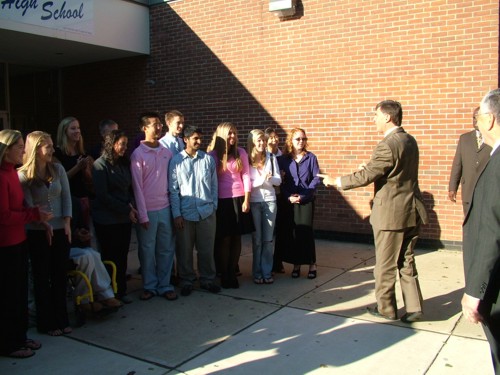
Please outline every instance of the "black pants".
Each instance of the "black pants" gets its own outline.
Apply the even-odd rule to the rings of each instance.
[[[0,294],[5,305],[0,310],[0,354],[8,354],[17,350],[25,344],[28,325],[28,252],[26,243],[25,241],[20,244],[0,248]]]
[[[492,290],[495,290],[492,296],[488,295],[485,299],[490,302],[487,302],[480,305],[480,311],[486,318],[483,324],[484,331],[490,346],[492,360],[495,374],[500,375],[500,297],[498,291],[500,287],[500,283],[498,280],[496,288],[488,287],[490,288],[487,293]],[[491,301],[496,301],[496,303],[491,302]]]
[[[101,253],[101,259],[113,261],[115,263],[117,270],[116,280],[117,284],[117,296],[121,297],[125,295],[127,290],[126,275],[128,259],[128,255],[131,237],[131,223],[127,223],[104,225],[94,222],[94,226]]]
[[[66,302],[67,278],[67,273],[70,245],[63,229],[58,229],[53,231],[52,244],[48,244],[45,230],[28,230],[28,244],[33,274],[33,278],[36,308],[37,326],[38,331],[43,333],[57,329],[63,329],[69,326]]]

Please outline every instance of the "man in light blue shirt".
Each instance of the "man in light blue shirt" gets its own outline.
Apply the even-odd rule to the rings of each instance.
[[[179,276],[182,296],[187,296],[191,294],[196,276],[193,265],[193,250],[195,245],[197,252],[200,287],[214,293],[219,293],[220,287],[213,282],[216,276],[214,258],[214,246],[216,223],[216,212],[218,200],[218,191],[216,165],[213,158],[200,150],[202,135],[201,130],[194,126],[187,126],[184,132],[185,149],[173,157],[169,166],[169,186],[171,207],[178,238],[178,250],[177,255]]]
[[[172,110],[165,114],[165,121],[168,128],[167,132],[159,141],[162,146],[170,150],[174,156],[184,150],[185,145],[182,137],[182,133],[184,125],[184,115],[180,112],[176,110]]]

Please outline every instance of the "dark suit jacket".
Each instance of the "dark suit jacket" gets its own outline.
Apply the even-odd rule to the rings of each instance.
[[[481,299],[487,305],[497,302],[500,306],[498,299],[500,279],[500,147],[492,156],[477,181],[469,209],[466,214],[463,227],[464,237],[463,248],[465,279],[465,294]]]
[[[346,190],[374,183],[374,194],[372,211],[370,222],[374,228],[381,230],[397,230],[417,226],[417,211],[423,223],[427,223],[427,216],[418,184],[419,149],[416,140],[401,128],[397,128],[380,142],[375,149],[370,160],[364,169],[347,176],[341,178],[342,189]]]
[[[457,192],[460,182],[462,186],[462,202],[464,213],[466,212],[471,201],[474,188],[478,177],[481,173],[488,162],[491,151],[491,147],[484,143],[478,150],[477,146],[476,131],[474,130],[460,136],[453,162],[450,175],[449,186],[449,191]]]

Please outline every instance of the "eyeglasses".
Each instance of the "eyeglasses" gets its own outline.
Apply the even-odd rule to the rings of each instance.
[[[492,114],[490,113],[478,113],[472,117],[475,119],[473,120],[478,121],[478,118],[483,115]]]
[[[305,142],[309,139],[306,137],[297,137],[299,138],[294,138],[294,140],[298,142],[301,141],[305,141]]]

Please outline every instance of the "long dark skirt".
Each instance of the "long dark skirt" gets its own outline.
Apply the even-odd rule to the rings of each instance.
[[[310,202],[306,204],[292,204],[287,200],[283,198],[279,206],[276,227],[276,243],[275,250],[284,262],[294,264],[300,265],[304,264],[308,265],[316,263],[316,257],[313,227],[314,209],[314,202]]]
[[[244,200],[244,197],[235,197],[233,198],[223,198],[218,200],[218,206],[216,214],[216,238],[221,238],[229,236],[252,233],[255,229],[252,216],[250,212],[244,213],[242,211],[242,204]]]
[[[236,275],[238,267],[239,258],[241,253],[241,235],[253,232],[255,229],[252,216],[250,212],[246,213],[242,213],[242,205],[244,196],[231,198],[219,199],[216,215],[216,235],[214,247],[214,257],[217,271],[221,276],[221,286],[225,288],[238,288],[238,283]]]

